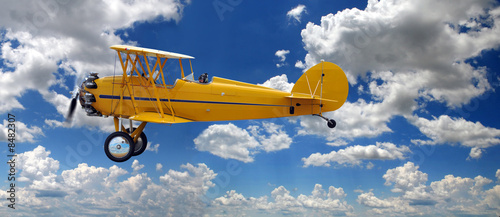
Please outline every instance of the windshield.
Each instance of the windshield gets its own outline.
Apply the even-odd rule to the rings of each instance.
[[[194,77],[194,73],[192,73],[186,76],[185,76],[184,80],[185,79],[189,81],[195,82]]]

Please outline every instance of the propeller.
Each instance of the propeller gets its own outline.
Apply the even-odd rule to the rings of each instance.
[[[76,107],[79,94],[79,88],[76,86],[74,90],[71,92],[73,96],[71,100],[69,109],[68,113],[66,117],[66,121],[67,123],[71,123],[75,109]]]

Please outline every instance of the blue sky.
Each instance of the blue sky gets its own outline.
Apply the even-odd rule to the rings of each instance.
[[[10,2],[0,9],[1,48],[0,95],[2,158],[7,162],[7,117],[9,113],[16,115],[17,160],[16,211],[9,208],[7,199],[1,202],[0,215],[25,216],[117,215],[122,216],[168,215],[179,216],[285,216],[413,216],[500,216],[500,165],[497,158],[500,153],[500,119],[498,115],[500,10],[498,1],[455,1],[451,2],[375,0],[365,1],[299,1],[271,2],[236,0],[192,1],[170,0],[161,2],[119,1],[78,2],[54,1],[32,4],[21,1]],[[196,75],[202,73],[289,91],[303,71],[324,59],[341,66],[349,78],[350,90],[348,100],[341,109],[324,115],[337,121],[337,127],[331,131],[319,117],[309,117],[223,122],[206,122],[171,125],[148,124],[145,132],[150,142],[147,152],[124,163],[115,163],[107,158],[101,145],[113,129],[111,118],[86,117],[84,111],[78,108],[71,124],[64,123],[73,87],[92,70],[103,76],[114,74],[115,53],[108,47],[115,44],[128,44],[187,54],[196,57],[192,64]],[[0,196],[8,197],[7,165],[1,165],[5,175]]]

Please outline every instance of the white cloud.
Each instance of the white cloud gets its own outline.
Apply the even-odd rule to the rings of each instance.
[[[411,162],[408,162],[402,166],[393,169],[389,169],[382,177],[386,180],[384,185],[389,186],[394,184],[394,188],[390,191],[397,192],[405,192],[420,188],[426,183],[428,179],[428,175],[418,170],[420,167]]]
[[[288,79],[286,74],[282,74],[271,78],[263,83],[264,84],[257,84],[259,85],[276,89],[287,92],[291,92],[292,89],[294,85],[294,83],[288,83]]]
[[[213,204],[220,213],[225,213],[232,216],[239,215],[241,216],[257,210],[266,214],[312,216],[332,216],[352,214],[353,207],[345,201],[346,195],[343,189],[330,186],[327,193],[320,184],[316,184],[310,195],[301,194],[296,197],[292,196],[289,191],[284,186],[280,186],[274,189],[271,193],[271,198],[275,201],[269,202],[267,196],[263,196],[258,198],[251,197],[247,198],[233,190],[229,191],[225,195],[214,200]]]
[[[363,193],[358,196],[357,201],[360,204],[368,207],[375,208],[383,208],[392,207],[395,205],[389,201],[382,200],[376,197],[375,197],[373,192],[366,192],[368,193]]]
[[[327,143],[327,145],[335,147],[339,147],[348,145],[349,143],[343,140],[339,139],[340,140],[334,140],[336,141]]]
[[[461,118],[453,118],[446,115],[443,115],[438,118],[431,120],[419,117],[414,117],[410,118],[410,122],[416,126],[425,135],[431,139],[426,141],[420,140],[415,140],[416,143],[432,145],[439,144],[459,144],[466,147],[471,147],[470,157],[475,159],[482,157],[482,149],[483,149],[500,144],[500,130],[494,128],[486,127],[479,122],[474,123]]]
[[[470,152],[469,155],[470,158],[467,159],[473,158],[471,159],[478,159],[482,157],[482,149],[481,149],[477,147],[473,147]]]
[[[313,166],[326,166],[326,167],[339,165],[342,166],[360,166],[363,160],[393,160],[398,159],[402,160],[406,158],[405,154],[410,152],[410,149],[406,146],[401,146],[399,147],[391,143],[378,143],[377,141],[376,145],[361,146],[359,145],[351,146],[337,151],[333,151],[327,154],[315,153],[306,158],[301,158],[304,163],[304,167]],[[368,163],[367,167],[373,167],[369,165]],[[336,164],[331,165],[332,162]]]
[[[204,214],[237,216],[257,214],[266,215],[334,216],[356,214],[370,216],[377,215],[381,216],[394,215],[402,216],[413,215],[431,215],[450,216],[460,213],[466,215],[491,215],[500,213],[500,189],[498,184],[486,189],[493,181],[485,177],[465,178],[450,175],[426,185],[429,175],[419,170],[418,166],[409,162],[402,166],[387,170],[383,177],[396,195],[379,197],[372,191],[364,192],[360,189],[356,190],[358,203],[368,208],[366,212],[355,210],[347,201],[347,195],[342,187],[331,186],[327,189],[317,183],[310,194],[301,194],[295,196],[283,186],[277,187],[268,194],[250,198],[231,189],[223,196],[212,200],[205,196],[209,188],[215,187],[214,180],[218,175],[204,164],[193,165],[189,164],[182,165],[179,170],[170,170],[155,180],[144,173],[134,175],[115,165],[109,168],[91,166],[85,163],[80,164],[75,169],[60,170],[59,161],[50,157],[50,152],[40,145],[33,150],[18,154],[19,178],[23,178],[24,187],[16,188],[16,200],[22,201],[16,208],[18,215],[39,215],[49,212],[56,215],[66,216],[71,215],[115,215],[124,216],[128,215],[151,216],[163,215],[168,216],[200,216]],[[8,198],[6,190],[1,190],[0,197]],[[5,208],[8,201],[4,200],[1,206]],[[498,170],[495,176],[500,177]]]
[[[302,61],[301,60],[297,60],[296,64],[295,62],[295,67],[301,69],[305,69],[306,67]]]
[[[66,116],[69,100],[64,94],[57,93],[48,89],[54,85],[61,86],[65,79],[75,79],[80,82],[84,75],[91,71],[99,72],[103,75],[110,75],[113,70],[112,57],[113,53],[108,47],[113,44],[133,43],[124,41],[114,34],[115,30],[130,28],[137,22],[156,21],[161,20],[178,22],[182,16],[183,8],[190,2],[176,0],[162,1],[154,1],[145,4],[141,2],[110,2],[106,1],[88,2],[56,1],[44,1],[33,5],[23,1],[6,3],[0,10],[0,25],[6,32],[2,34],[1,55],[5,67],[0,70],[0,85],[4,89],[0,93],[0,109],[5,112],[9,111],[15,108],[24,108],[17,99],[28,90],[39,91],[45,100],[53,105],[61,116]],[[87,118],[81,111],[75,114],[74,126],[83,126],[88,123],[92,126],[99,126],[104,122]],[[60,122],[48,121],[54,127],[63,126]],[[85,25],[75,25],[83,20]]]
[[[139,173],[137,172],[142,169],[142,167],[143,169],[145,165],[141,164],[138,163],[140,162],[136,159],[135,159],[132,164],[131,167],[133,169],[133,173],[135,174]]]
[[[157,153],[158,153],[160,144],[151,145],[153,144],[150,142],[149,143],[148,141],[146,150],[151,151]]]
[[[261,145],[260,148],[267,152],[271,152],[289,148],[292,142],[292,140],[285,131],[282,130],[283,126],[272,123],[266,122],[262,122],[262,128],[256,125],[252,125],[247,128],[254,138],[257,138]],[[264,130],[268,136],[262,134],[261,131]]]
[[[308,52],[305,60],[308,67],[314,65],[322,59],[336,63],[347,71],[351,82],[355,82],[357,76],[370,72],[376,74],[390,70],[396,74],[415,74],[414,79],[406,80],[402,83],[393,83],[397,85],[402,84],[421,91],[421,94],[452,105],[459,105],[467,102],[472,98],[480,95],[491,88],[486,79],[484,70],[480,68],[475,68],[463,61],[467,59],[479,55],[481,51],[498,47],[500,41],[492,37],[500,32],[497,21],[492,28],[483,28],[479,17],[488,17],[495,20],[500,18],[490,10],[492,6],[491,1],[475,1],[441,2],[437,5],[432,1],[383,1],[369,1],[366,10],[349,9],[322,17],[320,26],[309,22],[302,32],[303,41]],[[470,31],[460,33],[460,26],[475,25]],[[422,17],[420,11],[431,11]]]
[[[486,207],[495,209],[496,211],[496,215],[498,215],[500,208],[500,185],[496,185],[491,189],[486,191],[485,194],[485,198],[483,202],[482,201],[482,205],[484,204]]]
[[[286,59],[286,55],[290,53],[290,51],[288,50],[278,50],[277,52],[276,50],[275,56],[279,57],[280,61],[280,62],[284,62]]]
[[[115,165],[114,165],[109,168],[109,176],[104,179],[105,183],[105,186],[109,188],[109,187],[113,187],[118,177],[122,176],[129,173],[126,170]]]
[[[292,18],[296,21],[300,23],[301,21],[301,17],[303,13],[307,13],[305,5],[300,4],[293,8],[287,12],[287,16],[289,19],[293,19]]]
[[[369,162],[366,164],[366,168],[370,170],[371,169],[373,169],[375,165],[371,162]]]
[[[163,165],[161,163],[157,163],[156,166],[156,171],[162,171]]]
[[[83,164],[79,164],[77,168],[70,170],[66,170],[61,173],[61,175],[64,181],[64,185],[70,189],[75,191],[79,191],[93,188],[93,186],[99,186],[103,180],[107,180],[107,183],[112,184],[116,181],[116,177],[123,175],[127,172],[120,168],[122,170],[117,170],[118,167],[108,169],[100,167],[98,168],[94,166],[89,166],[85,163],[81,163]],[[113,170],[113,173],[109,172]]]
[[[276,50],[275,57],[276,55],[279,59],[279,63],[275,65],[279,68],[285,65],[286,55],[290,53],[290,51],[288,50],[278,50],[277,52]]]
[[[215,124],[210,126],[201,133],[194,141],[197,150],[202,151],[207,151],[217,156],[227,159],[229,158],[239,160],[245,162],[253,162],[253,158],[250,156],[251,152],[250,150],[253,150],[259,146],[259,143],[245,130],[238,127],[231,123],[224,125]]]
[[[49,156],[52,154],[41,145],[33,150],[18,154],[16,167],[19,171],[18,178],[25,184],[17,186],[15,199],[24,203],[16,203],[16,213],[23,216],[32,215],[39,216],[49,212],[58,216],[110,215],[123,216],[137,215],[142,216],[180,216],[184,215],[195,216],[200,216],[210,209],[202,200],[208,189],[215,185],[211,182],[217,175],[204,164],[193,165],[189,164],[182,165],[180,170],[170,170],[158,179],[154,180],[145,173],[126,176],[119,180],[118,177],[126,175],[127,171],[115,165],[109,168],[90,166],[85,163],[79,164],[77,168],[60,171],[59,162]],[[5,214],[8,201],[3,199],[1,212]],[[2,189],[0,196],[8,197],[6,191]]]
[[[51,152],[46,150],[45,147],[38,145],[34,150],[25,152],[18,155],[16,167],[20,170],[18,181],[25,182],[31,187],[37,189],[58,189],[55,178],[57,177],[56,173],[59,168],[59,161],[53,159],[48,157]]]
[[[194,139],[196,149],[200,151],[207,151],[217,156],[227,159],[235,159],[246,163],[254,161],[253,156],[263,150],[267,152],[276,151],[289,148],[292,142],[292,140],[285,131],[282,130],[283,126],[274,124],[274,123],[263,122],[262,126],[254,125],[249,126],[246,130],[238,127],[231,123],[227,124],[215,124],[210,126]]]
[[[500,183],[500,170],[499,168],[496,172],[495,176]]]
[[[336,120],[337,126],[333,130],[327,127],[325,122],[316,117],[310,116],[301,116],[299,120],[301,128],[298,132],[299,135],[316,135],[325,136],[328,141],[340,140],[347,139],[351,140],[360,137],[375,137],[384,133],[393,132],[387,125],[387,122],[391,119],[392,115],[385,107],[384,103],[367,103],[364,99],[360,99],[354,103],[347,102],[337,111],[322,114],[327,118]]]
[[[9,137],[8,134],[13,132],[8,131],[9,128],[15,130],[15,143],[20,143],[24,142],[35,143],[37,137],[44,136],[42,129],[36,126],[32,126],[30,127],[28,126],[24,123],[20,121],[10,122],[9,123],[7,119],[4,119],[3,124],[0,124],[0,128],[2,129],[0,132],[0,141],[8,141]],[[15,126],[14,128],[7,126],[10,124],[14,124]]]
[[[355,102],[347,102],[339,111],[325,115],[338,121],[337,129],[329,130],[311,117],[301,118],[301,128],[299,133],[325,136],[329,141],[339,139],[351,139],[361,137],[374,137],[386,132],[393,132],[386,124],[395,116],[411,118],[415,110],[425,108],[427,101],[435,101],[443,103],[450,107],[462,106],[472,99],[493,90],[487,78],[487,68],[470,65],[466,60],[477,57],[483,51],[498,48],[500,41],[496,36],[500,34],[500,10],[489,0],[472,2],[464,0],[451,2],[415,1],[400,1],[383,0],[379,1],[369,1],[366,10],[346,9],[337,13],[323,16],[320,24],[308,23],[301,33],[307,54],[305,60],[305,68],[311,67],[323,60],[333,62],[342,67],[346,73],[352,87],[361,79],[367,82],[371,101],[359,100]],[[432,11],[422,16],[420,11]]]
[[[486,190],[483,188],[493,181],[481,176],[477,176],[474,178],[467,178],[457,177],[453,175],[447,175],[442,179],[426,185],[428,178],[428,174],[420,171],[418,166],[410,162],[402,166],[387,170],[386,174],[383,177],[386,181],[385,185],[394,187],[390,190],[398,194],[384,199],[378,198],[373,192],[363,193],[358,196],[357,202],[362,205],[371,208],[366,214],[383,216],[390,215],[428,215],[447,216],[459,214],[464,215],[491,215],[500,212],[500,205],[497,201],[499,197],[498,190],[498,185]]]

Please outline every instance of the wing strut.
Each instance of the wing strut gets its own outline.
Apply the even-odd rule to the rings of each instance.
[[[185,76],[183,68],[182,61],[180,60],[182,60],[180,57],[179,61],[181,70],[181,75],[183,80]]]
[[[159,108],[160,112],[159,114],[162,119],[163,117],[163,107],[161,106],[161,102],[160,102],[158,90],[152,79],[153,75],[150,68],[148,60],[145,54],[144,55],[145,63],[148,70],[148,75],[150,78],[150,82],[154,90],[155,96],[157,100],[157,104]],[[157,62],[158,64],[158,59]]]

